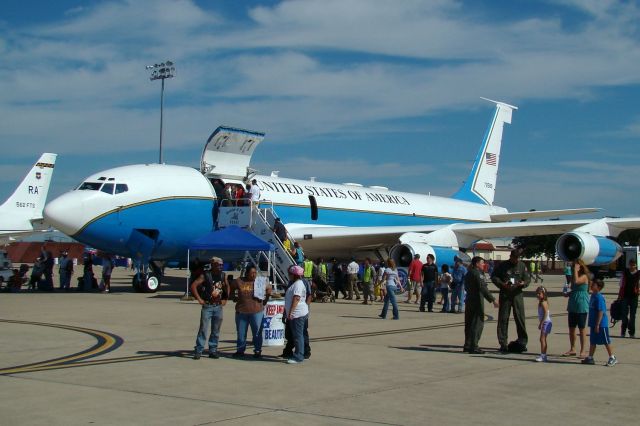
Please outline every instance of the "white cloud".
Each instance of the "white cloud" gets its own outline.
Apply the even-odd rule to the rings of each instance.
[[[177,61],[178,77],[170,81],[166,98],[173,101],[166,109],[175,119],[206,122],[210,130],[211,117],[228,116],[245,123],[254,123],[290,140],[343,131],[381,120],[424,115],[439,110],[477,105],[476,97],[484,95],[507,100],[588,97],[592,86],[639,82],[640,48],[628,32],[639,12],[627,6],[624,16],[611,7],[597,7],[592,3],[570,2],[594,14],[592,20],[576,31],[566,31],[559,20],[535,18],[519,21],[495,23],[466,14],[463,3],[442,0],[437,2],[375,0],[297,0],[251,9],[249,15],[253,23],[235,24],[186,0],[153,2],[111,2],[71,12],[65,21],[14,32],[5,57],[14,65],[0,70],[1,111],[11,116],[16,104],[28,119],[10,120],[9,134],[28,134],[36,120],[79,128],[96,123],[98,114],[113,121],[105,127],[105,138],[114,140],[124,128],[136,136],[131,117],[152,119],[149,110],[157,104],[157,88],[149,84],[142,66],[167,57]],[[335,61],[329,55],[342,51],[363,59]],[[71,148],[60,133],[60,151]]]

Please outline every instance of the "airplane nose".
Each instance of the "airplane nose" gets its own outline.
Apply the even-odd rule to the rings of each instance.
[[[82,202],[76,199],[75,194],[72,192],[63,195],[53,200],[46,205],[44,209],[44,216],[45,222],[62,232],[71,236],[78,232],[83,223],[80,223],[81,218],[77,214],[82,211]]]

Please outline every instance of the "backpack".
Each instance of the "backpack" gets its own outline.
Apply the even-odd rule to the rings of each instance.
[[[616,300],[611,303],[610,308],[611,323],[613,327],[618,321],[622,320],[623,313],[621,304],[619,300]]]
[[[527,348],[523,344],[516,340],[511,342],[507,345],[507,348],[508,352],[513,353],[522,353],[527,351]]]

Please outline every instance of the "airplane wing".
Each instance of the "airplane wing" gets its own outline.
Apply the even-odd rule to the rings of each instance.
[[[548,210],[538,210],[523,212],[513,212],[502,214],[491,215],[492,222],[507,222],[515,220],[523,220],[545,218],[563,216],[597,212],[601,210],[600,208],[580,208],[576,209]]]
[[[287,224],[288,231],[296,239],[305,240],[305,245],[312,245],[321,244],[322,240],[330,240],[338,242],[342,239],[356,245],[359,249],[369,249],[391,245],[399,242],[402,236],[411,233],[419,233],[426,234],[446,231],[450,234],[454,234],[460,247],[468,247],[476,241],[484,239],[542,235],[563,234],[583,227],[595,235],[616,236],[626,229],[640,228],[640,216],[632,218],[615,218],[568,220],[555,220],[499,223],[458,223],[447,225],[405,226],[369,227],[350,227],[316,226]],[[444,242],[445,246],[451,242]]]

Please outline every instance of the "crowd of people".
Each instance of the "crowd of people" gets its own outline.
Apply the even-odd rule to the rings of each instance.
[[[520,252],[513,249],[509,259],[491,268],[490,281],[499,289],[497,298],[489,291],[485,275],[488,269],[483,258],[475,256],[466,267],[459,257],[450,271],[448,264],[438,268],[433,255],[428,255],[425,264],[416,254],[408,269],[406,286],[402,285],[398,269],[392,259],[374,264],[368,257],[360,265],[354,257],[347,263],[334,259],[328,264],[321,258],[314,262],[305,256],[299,244],[294,246],[300,253],[298,263],[289,269],[289,279],[285,295],[286,346],[281,356],[291,364],[299,363],[310,356],[308,331],[309,317],[309,304],[321,294],[329,293],[336,298],[341,294],[344,300],[362,300],[361,304],[371,304],[375,301],[383,303],[379,318],[386,319],[390,304],[394,321],[401,317],[396,295],[406,293],[405,303],[419,304],[418,311],[431,312],[436,304],[442,304],[441,312],[464,313],[465,323],[463,351],[472,354],[484,354],[478,343],[483,331],[485,318],[484,299],[498,308],[497,325],[498,352],[502,353],[527,352],[528,336],[525,321],[524,290],[536,277],[520,258]],[[208,294],[213,289],[218,288],[219,299],[208,300],[203,296],[197,297],[199,303],[203,305],[194,358],[199,359],[204,349],[207,327],[212,328],[209,340],[209,357],[218,358],[217,347],[223,306],[229,298],[236,301],[237,350],[232,357],[241,358],[245,354],[247,328],[251,327],[255,358],[261,358],[261,330],[262,308],[267,302],[270,294],[260,301],[255,298],[252,285],[257,271],[252,265],[247,268],[244,276],[228,283],[220,271],[221,260],[213,257],[211,267],[214,274],[208,287],[205,273],[191,285],[194,294]],[[618,363],[611,345],[607,311],[601,291],[604,285],[603,281],[593,278],[583,261],[573,263],[570,273],[570,283],[566,292],[570,347],[562,356],[579,356],[584,364],[594,364],[593,356],[597,345],[604,345],[610,355],[606,365],[612,366]],[[621,280],[619,298],[623,303],[625,314],[622,326],[622,337],[627,331],[632,338],[635,334],[635,315],[637,308],[639,274],[635,263],[631,261]],[[548,337],[553,327],[547,289],[541,285],[535,291],[538,305],[540,352],[535,361],[548,362]],[[508,327],[512,314],[518,338],[508,342]],[[580,329],[580,353],[576,353],[576,328]],[[590,344],[587,352],[585,344],[587,324],[590,328]],[[436,302],[436,288],[440,294],[440,301]]]
[[[434,312],[435,305],[441,305],[440,313],[464,313],[465,325],[463,351],[472,354],[484,353],[478,344],[483,331],[485,318],[484,299],[497,308],[497,339],[499,353],[521,353],[527,351],[528,339],[525,317],[524,291],[536,277],[521,258],[520,250],[512,250],[509,259],[487,268],[484,258],[474,257],[467,266],[457,257],[452,268],[447,265],[438,266],[433,255],[428,254],[424,264],[417,253],[408,267],[405,285],[393,259],[373,263],[368,257],[361,264],[354,258],[344,262],[333,259],[328,263],[321,257],[314,262],[305,255],[299,243],[292,245],[297,263],[288,269],[288,281],[285,291],[285,309],[284,316],[286,345],[281,356],[291,364],[297,364],[310,357],[309,332],[309,307],[313,300],[335,300],[341,295],[344,300],[362,300],[362,304],[383,303],[378,317],[386,319],[391,304],[392,318],[397,321],[400,317],[397,296],[407,294],[404,303],[418,305],[417,311]],[[271,296],[270,285],[257,297],[256,284],[257,270],[255,266],[245,266],[243,277],[229,280],[222,271],[222,259],[214,257],[192,273],[191,292],[202,307],[194,354],[194,359],[199,359],[207,345],[210,358],[219,358],[217,349],[223,316],[223,308],[230,299],[235,302],[235,319],[237,338],[236,358],[244,358],[250,329],[254,358],[262,358],[262,335],[264,308]],[[612,348],[606,302],[602,294],[604,282],[594,277],[582,260],[568,264],[564,272],[566,279],[563,294],[567,299],[569,349],[560,355],[567,357],[579,357],[584,364],[593,364],[596,347],[603,344],[608,353],[607,365],[612,366],[618,363]],[[631,260],[621,276],[617,299],[620,307],[621,337],[635,337],[635,324],[640,288],[640,275],[635,260]],[[26,264],[15,270],[4,291],[15,292],[26,286],[32,290],[53,291],[54,260],[51,252],[43,249],[31,268]],[[534,290],[538,303],[538,321],[540,352],[535,361],[548,362],[548,337],[553,326],[547,288],[541,285]],[[102,278],[99,285],[93,271],[93,256],[87,254],[83,260],[83,275],[77,279],[80,289],[109,292],[113,262],[112,256],[102,255]],[[75,265],[64,250],[58,260],[59,290],[70,290]],[[515,325],[517,338],[509,343],[508,330],[511,316]],[[490,292],[485,277],[489,269],[490,282],[498,289],[497,298]],[[286,239],[286,230],[279,229],[277,220],[275,230]],[[587,347],[587,325],[589,329],[589,343]]]
[[[31,267],[27,264],[23,264],[18,268],[12,269],[12,275],[3,291],[17,293],[23,290],[32,291],[45,291],[50,292],[55,290],[54,279],[54,272],[57,262],[58,282],[58,291],[72,291],[72,279],[75,267],[74,262],[69,256],[68,251],[63,250],[59,253],[59,257],[55,259],[51,251],[42,248],[39,255],[34,261]],[[104,253],[100,254],[102,270],[100,282],[96,277],[93,269],[95,256],[87,251],[83,256],[82,264],[83,274],[77,278],[77,291],[100,291],[104,293],[109,293],[111,288],[111,277],[114,266],[114,260],[112,256]],[[28,276],[29,269],[31,272]]]

